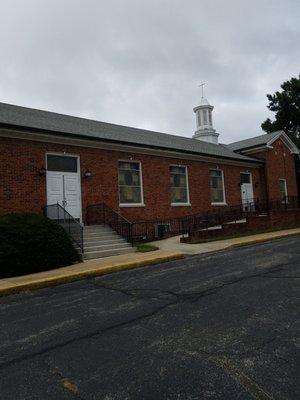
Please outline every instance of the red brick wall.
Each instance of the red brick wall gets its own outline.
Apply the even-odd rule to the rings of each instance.
[[[295,161],[294,156],[289,150],[280,138],[272,144],[273,148],[267,151],[257,153],[252,155],[256,157],[266,159],[266,174],[269,197],[270,200],[275,199],[279,199],[281,195],[279,188],[279,179],[286,179],[287,183],[287,188],[288,196],[297,196],[297,183],[296,178]]]
[[[13,139],[6,139],[0,138],[0,212],[41,212],[42,208],[46,203],[46,178],[39,176],[38,172],[45,164],[45,152],[65,152],[80,156],[82,195],[82,207],[84,219],[86,207],[91,204],[104,202],[112,208],[119,211],[130,220],[143,220],[168,218],[206,211],[210,208],[209,169],[219,166],[224,172],[227,205],[236,205],[241,203],[241,191],[239,185],[241,171],[249,170],[253,176],[253,183],[259,183],[254,189],[255,198],[263,198],[264,186],[259,169],[210,163],[180,159],[155,156],[72,146]],[[129,159],[130,156],[142,162],[142,169],[145,207],[141,208],[119,208],[117,163],[119,159]],[[170,185],[169,164],[180,164],[188,166],[189,187],[191,207],[171,207],[170,202]],[[93,175],[90,180],[83,179],[83,174],[87,169],[91,170]]]
[[[268,230],[278,230],[300,225],[300,211],[299,210],[272,211],[269,215],[257,216],[248,216],[246,223],[228,224],[224,224],[221,229],[202,230],[191,233],[188,237],[180,238],[181,242],[187,243],[199,240],[211,239],[219,237],[223,237],[246,233],[261,232]]]

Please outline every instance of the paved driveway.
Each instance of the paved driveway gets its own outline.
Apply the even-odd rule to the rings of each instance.
[[[0,299],[0,398],[4,400],[115,399],[140,399],[144,400],[177,399],[300,399],[297,371],[299,376],[299,340],[297,336],[299,304],[300,250],[300,237],[295,237],[259,245],[211,254],[194,256],[187,259],[115,274]]]

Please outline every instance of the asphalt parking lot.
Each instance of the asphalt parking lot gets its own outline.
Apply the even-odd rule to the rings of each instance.
[[[132,270],[58,286],[0,298],[0,398],[6,400],[111,399],[175,399],[300,399],[299,382],[299,312],[300,236],[263,244],[192,257],[159,265]]]

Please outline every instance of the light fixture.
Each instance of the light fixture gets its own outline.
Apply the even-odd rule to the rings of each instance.
[[[39,171],[39,176],[43,177],[44,176],[46,175],[46,169],[43,167],[41,167]]]
[[[92,172],[90,170],[86,170],[84,173],[84,178],[88,179],[92,177]]]

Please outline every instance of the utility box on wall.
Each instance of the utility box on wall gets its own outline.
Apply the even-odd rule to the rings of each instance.
[[[160,239],[164,238],[166,233],[170,232],[170,224],[157,224],[155,227],[155,236],[159,239]]]

